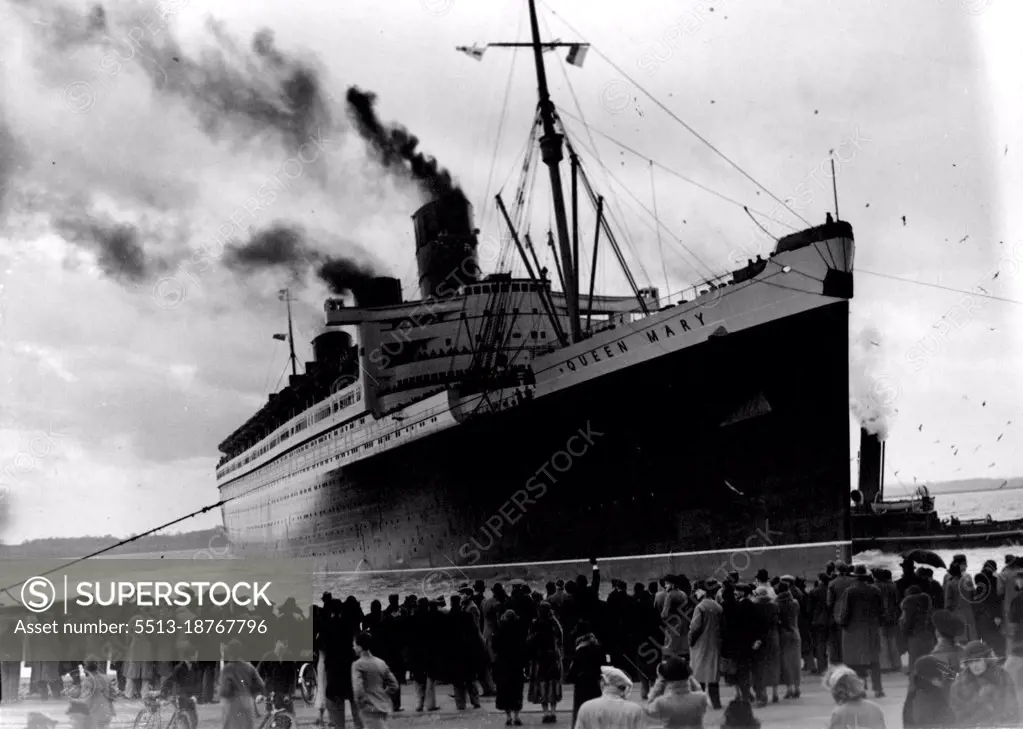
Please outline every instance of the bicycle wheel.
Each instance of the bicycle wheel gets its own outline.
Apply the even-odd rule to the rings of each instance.
[[[279,713],[275,714],[270,724],[271,729],[291,729],[293,723],[289,714],[280,711]]]
[[[153,711],[143,707],[137,714],[133,724],[134,729],[161,729],[160,716],[159,710]]]
[[[307,706],[312,704],[314,700],[316,692],[316,668],[314,664],[310,663],[303,663],[299,671],[298,682],[301,695],[303,700]]]
[[[191,725],[191,720],[187,714],[178,710],[172,717],[166,729],[198,729]]]

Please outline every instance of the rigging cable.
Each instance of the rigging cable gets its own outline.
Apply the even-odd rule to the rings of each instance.
[[[490,209],[489,200],[490,191],[501,145],[501,136],[507,115],[507,111],[515,66],[518,55],[517,49],[512,49],[511,62],[496,135],[493,155],[483,198],[483,213],[479,228],[483,229]],[[522,26],[525,15],[523,10],[519,18],[519,23],[516,38],[521,32]]]
[[[1023,301],[994,295],[965,290],[933,283],[916,280],[888,274],[861,269],[858,269],[854,272],[870,275],[925,287],[968,295],[1008,303],[1023,305]]]
[[[695,187],[724,201],[741,208],[747,208],[763,217],[788,228],[793,231],[800,230],[795,226],[754,208],[750,208],[745,204],[713,189],[645,155],[601,130],[589,127],[584,119],[575,116],[569,112],[559,108],[559,115],[565,116],[582,125],[589,131],[594,132],[624,150],[645,161],[652,163],[666,172]]]
[[[670,290],[665,258],[664,257],[660,228],[659,225],[656,229],[658,246],[665,283],[665,296]],[[659,218],[657,212],[657,202],[655,186],[654,167],[652,161],[649,166],[650,174],[651,193],[653,210],[655,222],[659,222]],[[660,305],[660,297],[658,297],[658,305]]]
[[[611,202],[616,208],[621,221],[620,227],[626,244],[631,247],[632,234],[617,196],[609,190],[611,194]],[[584,119],[583,111],[569,76],[564,62],[559,55],[555,54],[561,71],[580,118]],[[582,121],[587,131],[594,155],[603,170],[606,170],[596,148],[595,141],[589,133],[589,127]],[[546,31],[551,35],[549,27],[544,17],[540,16]],[[610,189],[610,184],[605,173],[604,178],[605,183]],[[562,128],[563,133],[565,131],[563,122],[558,118],[558,122]],[[555,113],[557,108],[555,104]]]
[[[623,76],[667,114],[712,151],[769,196],[805,223],[810,228],[811,224],[737,164],[701,135],[654,96],[594,45],[590,43],[589,47],[615,70]],[[585,42],[590,42],[562,16],[555,11],[545,2],[541,0],[550,13],[556,16],[574,33]]]
[[[711,267],[704,262],[662,222],[656,221],[657,225],[664,228],[671,236],[689,255],[695,261],[707,271],[710,279],[718,276]],[[644,205],[634,193],[623,183],[619,180],[598,160],[598,164],[603,168],[607,176],[621,188],[651,218],[655,218],[653,212]],[[649,224],[641,216],[637,215],[638,219],[652,231],[656,227]],[[592,151],[577,141],[581,149],[593,155]],[[702,276],[695,265],[690,264],[697,276]],[[640,259],[639,264],[643,274],[649,279]],[[636,256],[635,250],[629,250]],[[612,216],[605,216],[613,220]]]

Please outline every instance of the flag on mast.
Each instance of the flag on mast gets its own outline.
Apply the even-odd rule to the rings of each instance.
[[[570,46],[569,52],[566,58],[567,63],[578,67],[582,67],[587,52],[589,47],[588,44],[574,44]]]
[[[482,58],[487,47],[485,46],[481,47],[475,45],[471,46],[457,46],[455,50],[462,52],[478,61],[482,60]]]
[[[287,335],[282,333],[277,333],[273,334],[273,340],[283,341],[287,341]]]
[[[278,297],[280,301],[285,301],[288,297],[288,289],[281,289],[278,293]]]

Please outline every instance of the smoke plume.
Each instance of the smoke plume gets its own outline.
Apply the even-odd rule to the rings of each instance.
[[[0,12],[11,40],[0,52],[0,214],[7,210],[5,234],[28,251],[48,231],[97,259],[99,269],[114,280],[135,284],[170,273],[206,296],[229,296],[230,288],[199,283],[202,277],[255,274],[267,270],[320,277],[333,291],[346,290],[374,272],[355,262],[371,249],[374,260],[408,261],[408,214],[424,202],[459,189],[436,160],[418,151],[418,139],[401,126],[382,123],[375,114],[373,93],[351,87],[345,104],[331,101],[328,75],[316,58],[279,46],[271,30],[261,30],[246,42],[237,41],[222,24],[209,19],[199,37],[185,41],[176,31],[177,16],[188,0],[123,0],[81,8],[66,0],[0,0]],[[345,230],[346,239],[306,231]],[[366,144],[347,144],[356,136]]]
[[[376,95],[353,86],[349,88],[346,97],[350,116],[354,121],[358,132],[370,145],[385,168],[407,176],[417,183],[424,194],[431,200],[452,192],[461,192],[453,182],[450,173],[441,167],[435,158],[425,155],[417,150],[419,139],[398,124],[385,125],[380,122],[374,108]]]
[[[882,373],[885,360],[885,342],[879,330],[867,325],[850,343],[850,408],[862,427],[882,440],[887,438],[892,421],[897,411],[896,404],[901,393],[897,379]]]
[[[357,290],[360,284],[378,275],[371,266],[361,264],[349,258],[337,257],[323,251],[320,246],[309,243],[310,235],[300,226],[276,222],[268,227],[255,233],[243,244],[233,244],[228,247],[224,256],[224,263],[228,268],[247,273],[276,268],[288,270],[294,278],[298,278],[308,271],[312,271],[336,294]],[[322,246],[332,249],[339,247],[335,244]]]
[[[161,263],[148,259],[140,240],[139,229],[130,224],[104,220],[87,215],[76,217],[67,215],[56,218],[53,223],[55,230],[67,240],[93,249],[97,256],[97,263],[103,272],[116,279],[136,283],[146,280],[150,275],[164,267]]]

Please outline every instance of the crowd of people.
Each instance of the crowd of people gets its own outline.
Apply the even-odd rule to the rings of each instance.
[[[292,600],[261,617],[272,625],[255,654],[252,645],[233,640],[225,644],[225,663],[200,659],[200,646],[180,640],[155,646],[156,636],[134,636],[126,660],[113,663],[119,690],[129,697],[156,691],[223,703],[235,729],[253,729],[252,697],[273,692],[288,710],[302,662],[315,673],[318,722],[344,727],[348,705],[354,726],[382,726],[389,714],[402,711],[400,685],[413,683],[416,713],[441,710],[437,686],[448,683],[456,710],[480,709],[482,696],[492,696],[509,725],[520,725],[525,702],[539,707],[543,723],[557,723],[564,685],[571,682],[573,727],[638,726],[652,716],[671,726],[701,726],[705,713],[724,709],[722,727],[756,726],[753,709],[800,699],[803,674],[822,675],[837,704],[832,726],[883,727],[883,713],[867,696],[868,680],[875,699],[884,696],[883,674],[901,670],[907,653],[911,682],[904,709],[905,727],[1011,726],[1018,720],[1023,670],[1023,568],[1010,555],[1002,569],[990,561],[975,575],[959,554],[938,583],[931,568],[905,561],[898,581],[888,569],[830,562],[813,583],[787,575],[771,576],[761,569],[753,582],[743,582],[735,572],[722,581],[670,575],[648,584],[611,581],[611,592],[602,598],[600,569],[594,561],[591,576],[548,583],[541,593],[522,582],[466,585],[447,598],[389,595],[386,606],[374,599],[366,613],[355,596],[342,601],[326,592],[306,617]],[[54,676],[64,674],[69,665],[30,660],[34,690],[45,697]],[[94,659],[76,681],[90,680],[89,697],[108,695],[93,676]],[[734,687],[734,700],[723,707],[721,683]],[[241,656],[264,655],[248,675]],[[637,684],[641,703],[626,701]],[[172,649],[182,663],[160,653]]]

